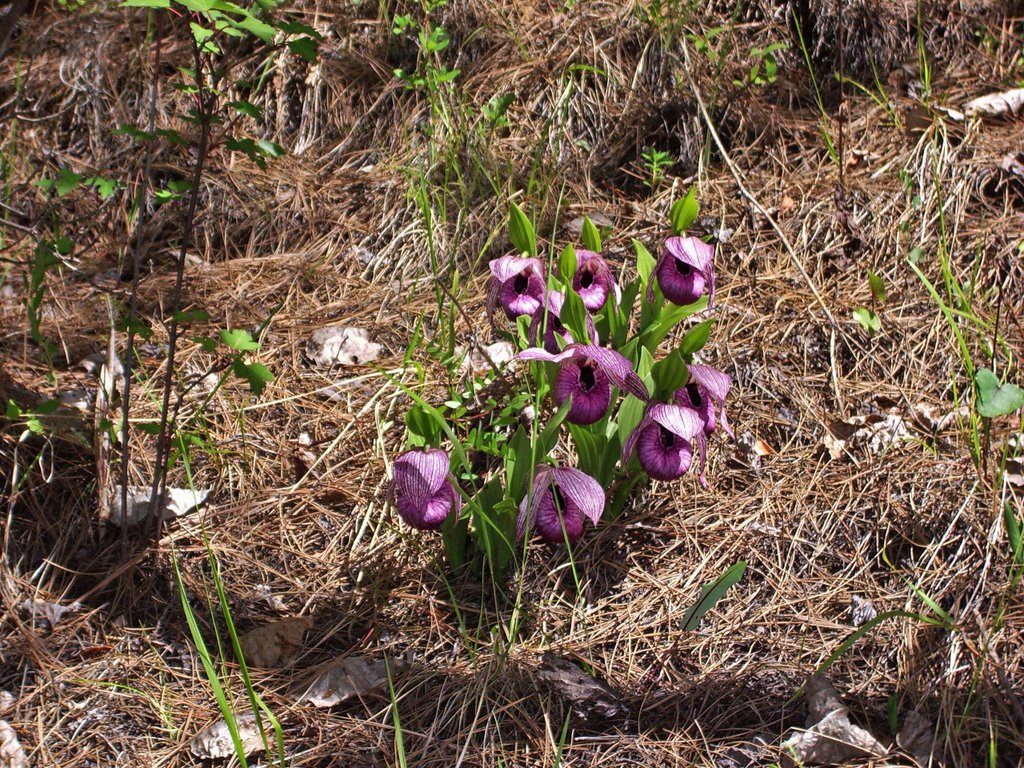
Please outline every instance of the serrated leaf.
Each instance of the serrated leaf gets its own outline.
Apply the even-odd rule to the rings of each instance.
[[[176,313],[171,318],[180,323],[189,323],[199,321],[207,321],[210,319],[208,314],[205,310],[197,309],[183,310]]]
[[[265,388],[266,384],[274,380],[274,376],[266,366],[260,363],[256,362],[246,364],[237,359],[232,366],[233,371],[238,377],[247,381],[254,395],[259,396]]]
[[[59,197],[63,197],[78,188],[83,178],[82,174],[73,172],[70,168],[64,167],[59,172],[57,178],[53,180],[53,185]]]
[[[509,214],[509,238],[519,253],[524,253],[532,257],[537,257],[536,235],[532,224],[518,205],[513,203],[510,207]]]
[[[315,39],[311,37],[303,37],[289,41],[288,47],[291,52],[299,56],[308,62],[313,63],[317,61],[319,49],[319,42]]]
[[[244,100],[231,101],[228,106],[230,106],[238,112],[247,116],[255,120],[262,120],[262,112],[256,105],[251,102]]]
[[[986,418],[994,418],[1008,414],[1018,410],[1024,406],[1024,390],[1011,383],[1000,383],[994,372],[988,369],[979,369],[975,376],[975,382],[977,389],[977,410],[980,415]]]
[[[582,240],[584,245],[587,249],[600,254],[602,250],[602,242],[600,233],[589,217],[585,217],[582,229]]]
[[[715,580],[703,586],[698,601],[688,608],[683,618],[683,631],[692,631],[696,629],[704,615],[716,605],[731,587],[741,579],[745,572],[747,562],[740,561],[728,569]]]
[[[696,219],[699,212],[699,205],[696,199],[694,188],[691,188],[685,197],[674,202],[670,210],[670,221],[673,233],[678,236],[683,235],[690,226]]]
[[[253,340],[251,335],[247,330],[241,329],[232,330],[226,329],[222,329],[219,333],[220,341],[228,347],[240,351],[254,351],[259,349],[259,344]]]

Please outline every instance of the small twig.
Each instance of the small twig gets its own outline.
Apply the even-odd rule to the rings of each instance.
[[[212,103],[216,96],[211,92],[207,93],[203,78],[203,61],[199,45],[193,39],[193,49],[197,98],[197,109],[201,127],[196,164],[192,179],[189,205],[182,226],[182,238],[177,260],[175,285],[169,329],[168,350],[164,375],[156,458],[150,496],[150,512],[153,522],[154,552],[159,546],[159,534],[163,527],[165,514],[164,505],[167,483],[167,466],[170,438],[169,414],[171,391],[174,384],[174,363],[179,331],[177,315],[181,307],[186,257],[192,238],[202,175],[210,142]]]
[[[129,427],[130,396],[134,358],[134,333],[138,312],[138,295],[142,258],[142,239],[146,216],[145,204],[154,153],[153,140],[147,140],[142,176],[135,196],[136,222],[136,235],[133,253],[133,271],[130,298],[129,321],[127,327],[126,353],[123,363],[122,417],[121,436],[120,495],[122,516],[121,537],[121,555],[123,561],[127,556],[127,518],[129,462],[130,456]],[[151,136],[155,131],[158,97],[163,21],[162,14],[157,13],[154,54],[153,81],[151,87],[147,130]]]

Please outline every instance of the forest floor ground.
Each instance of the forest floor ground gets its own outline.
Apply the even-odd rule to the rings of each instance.
[[[121,447],[94,431],[98,380],[79,361],[106,348],[138,276],[137,309],[153,336],[139,342],[132,368],[130,485],[150,483],[175,283],[188,195],[132,213],[142,179],[170,195],[195,172],[199,130],[180,119],[192,95],[172,87],[191,60],[191,39],[180,18],[90,1],[78,9],[36,3],[17,23],[1,65],[0,393],[11,402],[0,440],[3,559],[0,580],[0,715],[34,766],[198,766],[190,740],[222,716],[183,609],[184,595],[234,711],[250,708],[240,666],[226,643],[224,604],[240,634],[280,621],[266,657],[250,658],[251,685],[280,722],[287,766],[755,766],[783,759],[781,742],[808,722],[801,686],[822,664],[851,715],[889,750],[871,765],[1016,766],[1024,753],[1024,606],[1021,552],[1012,550],[1024,479],[1019,412],[982,420],[973,375],[984,368],[1013,383],[1024,346],[1024,169],[1019,118],[965,113],[968,100],[1021,84],[1024,23],[1005,2],[707,3],[485,2],[316,4],[303,0],[288,11],[323,34],[317,62],[228,39],[221,105],[243,98],[256,108],[217,127],[198,189],[193,243],[186,250],[182,307],[203,312],[178,339],[171,399],[189,441],[188,462],[175,462],[169,485],[211,490],[203,508],[168,522],[154,541],[146,527],[122,531],[101,518],[120,471]],[[702,357],[733,377],[727,409],[737,440],[712,439],[707,476],[646,487],[619,517],[587,531],[573,553],[536,541],[508,575],[510,602],[470,577],[447,576],[437,535],[410,530],[387,505],[387,470],[404,445],[405,386],[438,403],[465,385],[437,349],[498,339],[486,321],[487,261],[509,251],[505,220],[511,200],[533,215],[543,248],[579,244],[579,217],[606,225],[605,253],[616,271],[633,274],[633,237],[656,252],[666,234],[669,205],[692,187],[702,207],[696,231],[716,243],[716,325]],[[391,680],[330,707],[298,700],[312,679],[337,657],[390,661]],[[314,331],[333,324],[363,328],[381,352],[368,364],[318,366],[307,347]],[[247,328],[260,345],[244,357],[274,374],[258,397],[235,375],[210,388],[231,357],[200,337]],[[681,617],[707,583],[740,560],[748,570],[694,632],[680,632]],[[262,166],[222,140],[228,130],[274,142],[287,152]],[[117,126],[147,127],[155,83],[155,127],[178,130],[186,142],[152,141],[153,155]],[[394,29],[403,13],[423,29],[445,28],[448,48],[425,56],[414,31]],[[556,658],[601,686],[581,692],[551,678]],[[45,267],[40,241],[72,244]],[[418,87],[395,78],[397,68],[429,75]],[[870,611],[884,617],[843,648]],[[459,72],[449,84],[428,84],[444,67]],[[39,402],[65,398],[57,413],[39,413]],[[652,170],[650,150],[665,152],[663,173]],[[248,764],[269,766],[276,757],[257,751]],[[63,174],[70,189],[38,186]],[[117,181],[107,197],[92,176]]]

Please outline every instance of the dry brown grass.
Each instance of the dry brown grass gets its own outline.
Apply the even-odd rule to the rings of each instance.
[[[209,448],[196,454],[194,482],[215,489],[207,511],[169,525],[156,558],[134,533],[125,560],[119,534],[96,521],[96,465],[85,426],[21,440],[15,423],[0,434],[4,511],[0,687],[16,698],[6,714],[36,766],[192,766],[187,740],[219,715],[184,622],[169,554],[172,543],[189,594],[210,637],[208,537],[241,630],[287,615],[309,615],[315,626],[293,667],[254,673],[257,688],[284,726],[290,766],[397,765],[391,704],[380,694],[325,710],[295,704],[294,690],[311,668],[340,654],[388,652],[412,661],[394,680],[410,766],[555,765],[565,731],[561,765],[743,765],[741,747],[804,724],[796,689],[849,634],[851,595],[884,609],[927,612],[908,580],[953,616],[955,631],[901,618],[879,624],[830,670],[856,719],[887,738],[886,708],[920,712],[936,727],[936,764],[981,765],[994,738],[998,765],[1014,766],[1024,753],[1024,601],[1009,585],[1010,561],[996,499],[1013,488],[992,488],[994,451],[1021,427],[1013,418],[995,423],[987,475],[974,469],[962,419],[876,452],[857,444],[833,460],[822,439],[841,420],[924,404],[948,414],[968,381],[948,325],[905,261],[912,247],[924,249],[924,272],[939,281],[940,209],[954,274],[975,286],[976,312],[990,323],[1001,305],[999,366],[1015,366],[1023,347],[1022,184],[997,171],[1001,156],[1019,149],[1019,123],[956,123],[926,112],[915,98],[916,13],[908,3],[749,3],[737,20],[736,53],[719,76],[682,36],[731,21],[732,4],[716,2],[664,38],[637,19],[637,4],[452,1],[438,13],[453,37],[450,65],[463,71],[447,108],[459,130],[424,136],[432,106],[390,76],[414,54],[391,40],[390,25],[365,6],[304,10],[326,37],[319,65],[282,56],[258,101],[267,118],[245,128],[293,150],[265,170],[218,149],[204,178],[185,300],[211,314],[210,327],[255,327],[276,307],[259,355],[277,377],[258,400],[232,382],[212,399],[198,423]],[[385,346],[384,369],[396,374],[417,322],[437,328],[428,246],[468,284],[460,337],[484,331],[483,263],[505,251],[505,196],[529,188],[544,238],[577,214],[602,212],[616,223],[607,251],[616,262],[630,259],[629,237],[657,243],[668,206],[694,182],[705,213],[733,233],[718,251],[719,319],[708,355],[734,377],[729,416],[742,440],[713,447],[707,491],[690,478],[642,493],[621,518],[589,533],[575,555],[578,589],[564,551],[536,545],[513,578],[524,594],[522,628],[507,656],[501,642],[512,616],[470,582],[447,585],[438,570],[438,539],[406,530],[384,504],[385,458],[400,450],[405,399],[378,371],[331,376],[308,365],[302,350],[311,330],[334,321],[363,325]],[[11,266],[0,292],[0,394],[21,403],[96,383],[68,363],[106,347],[108,296],[122,302],[127,284],[109,276],[132,233],[125,195],[104,203],[82,192],[54,204],[31,181],[64,165],[138,181],[142,152],[108,129],[141,118],[154,74],[142,16],[114,9],[68,13],[39,7],[25,20],[2,69],[5,247]],[[928,3],[921,34],[936,66],[934,103],[953,105],[1018,77],[1021,21],[999,3]],[[82,248],[47,285],[43,331],[61,346],[53,372],[27,335],[22,281],[34,231],[46,227],[54,210]],[[536,679],[547,650],[585,664],[613,686],[627,713],[607,721],[575,711]],[[169,312],[181,210],[156,208],[146,228],[140,311],[154,320]],[[826,153],[809,76],[792,32],[790,9],[807,14],[816,77],[823,86],[829,134],[868,160],[839,170]],[[704,583],[741,558],[750,564],[745,578],[692,635],[680,636],[679,619]],[[768,88],[736,88],[751,46],[787,40],[778,83]],[[156,419],[162,359],[150,349],[140,359],[132,418]],[[868,337],[850,313],[872,302],[864,270],[879,273],[888,287],[880,334]],[[842,49],[847,70],[871,88],[871,55],[892,113],[848,85],[843,110],[832,78]],[[652,193],[642,185],[641,151],[655,145],[677,158],[666,186]],[[503,91],[516,94],[509,130],[487,135],[478,124],[480,106]],[[33,620],[17,607],[29,598],[83,605],[52,626]],[[163,149],[154,162],[158,178],[185,178],[194,159],[187,149]],[[152,439],[133,429],[132,482],[149,482]],[[178,354],[182,385],[213,361],[188,340]],[[185,40],[172,34],[164,43],[164,67],[188,60]],[[319,462],[305,478],[295,468],[303,432]],[[164,88],[157,121],[172,126],[181,96]],[[963,321],[972,353],[980,361],[989,336]],[[426,360],[429,396],[445,391],[444,370]],[[413,196],[425,177],[431,230]],[[236,702],[243,703],[237,666],[225,660]],[[710,139],[700,105],[710,108],[721,145]],[[756,437],[775,451],[760,458],[744,448]],[[235,76],[255,73],[259,62],[242,57]]]

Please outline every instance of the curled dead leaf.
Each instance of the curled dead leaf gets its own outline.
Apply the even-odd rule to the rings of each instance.
[[[934,731],[931,722],[916,710],[911,710],[905,716],[903,725],[896,737],[897,745],[914,759],[920,766],[928,766],[931,762],[934,739]]]
[[[885,755],[888,750],[871,733],[849,721],[849,711],[842,703],[837,692],[825,677],[816,675],[809,679],[806,688],[809,717],[807,730],[795,733],[782,744],[781,765],[791,768],[806,765],[839,765],[855,759]]]
[[[857,595],[851,595],[851,622],[854,627],[859,627],[877,617],[877,611],[871,602]]]
[[[237,753],[226,720],[221,719],[198,733],[190,742],[190,749],[193,755],[202,759],[217,759],[229,757]],[[244,754],[248,756],[264,749],[264,740],[257,723],[255,714],[251,710],[236,714],[235,721]]]
[[[270,623],[250,631],[238,638],[247,663],[253,667],[270,668],[290,664],[302,646],[305,633],[312,627],[312,621],[307,617],[292,617]]]

